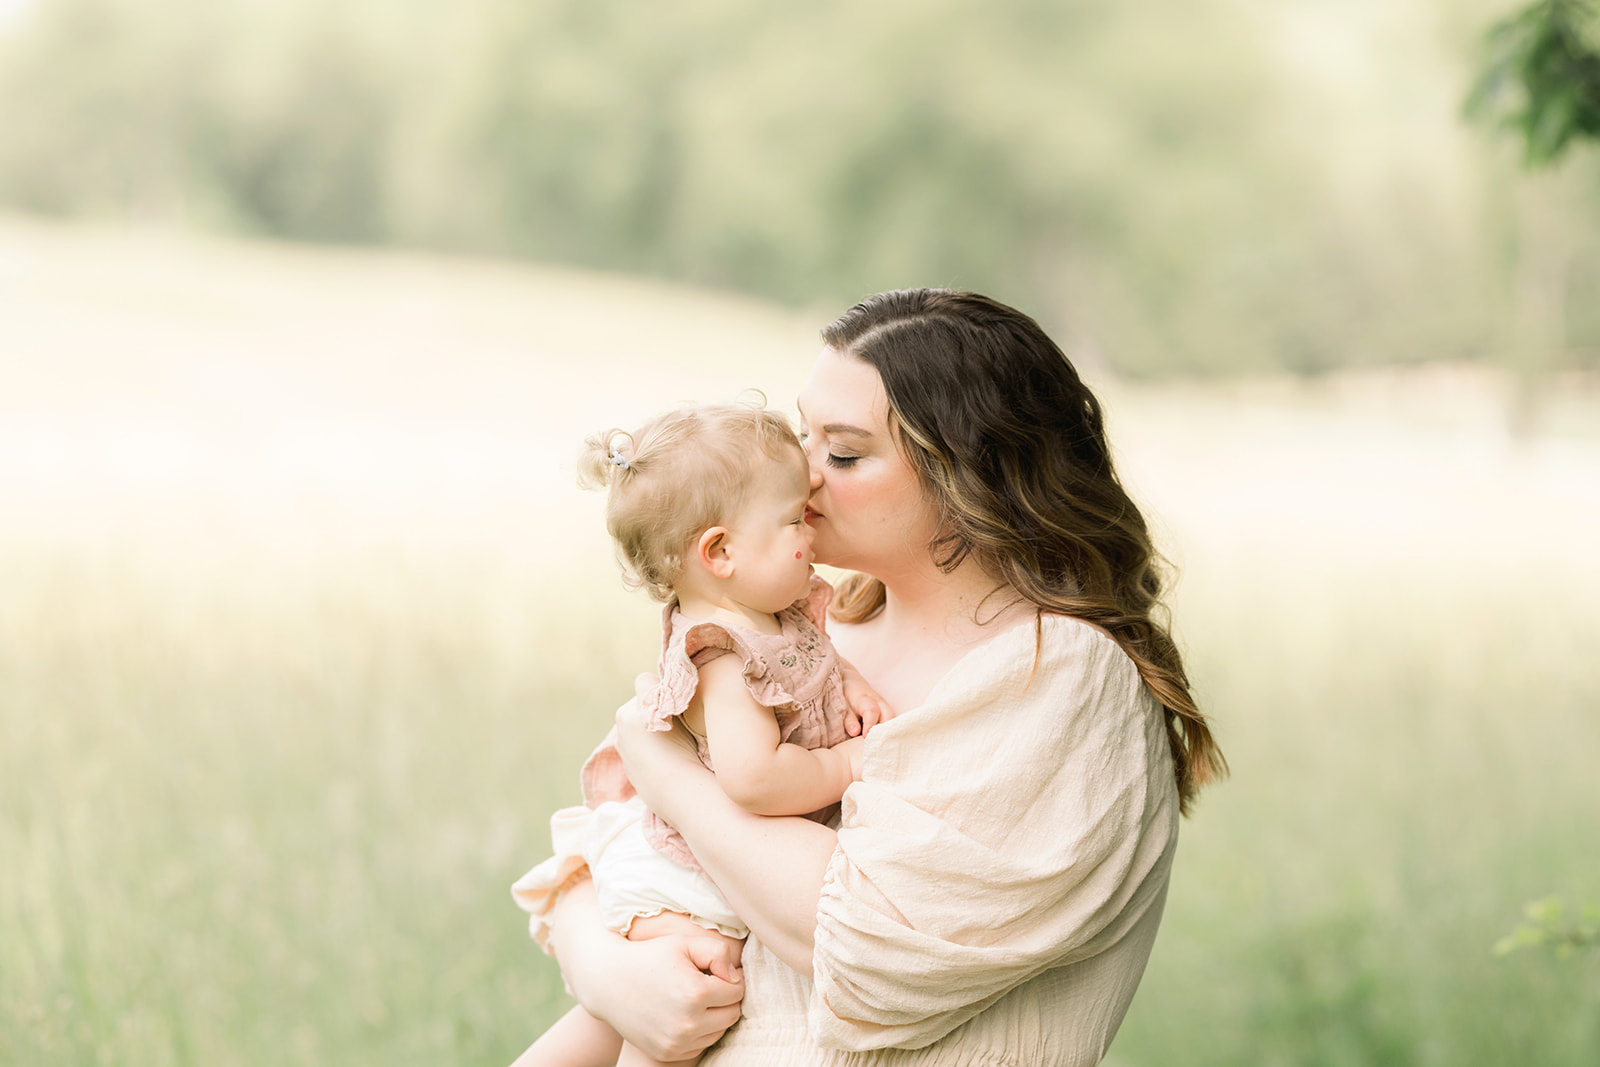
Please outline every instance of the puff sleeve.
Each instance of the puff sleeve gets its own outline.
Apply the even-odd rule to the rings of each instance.
[[[1177,794],[1160,705],[1143,685],[1133,663],[1107,635],[1077,620],[1052,616],[1001,635],[961,660],[921,707],[877,727],[867,739],[862,778],[845,793],[838,844],[825,874],[815,938],[809,1030],[822,1048],[919,1048],[933,1043],[1045,969],[1078,962],[1116,944],[1164,895],[1177,834]]]

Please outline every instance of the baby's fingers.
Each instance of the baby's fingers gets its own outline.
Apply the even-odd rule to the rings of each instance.
[[[862,712],[862,718],[863,732],[877,725],[888,717],[885,713],[885,706],[874,691],[864,701]]]
[[[853,737],[859,734],[864,735],[877,725],[894,717],[894,711],[875,691],[863,684],[850,694],[850,713],[847,729]],[[851,729],[852,723],[858,725],[859,729]]]
[[[852,737],[863,735],[876,725],[894,717],[894,711],[851,665],[841,662],[842,688],[848,708],[844,723],[847,734]]]

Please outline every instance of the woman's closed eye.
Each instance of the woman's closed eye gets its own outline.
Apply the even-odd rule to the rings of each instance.
[[[831,467],[843,469],[854,465],[861,457],[857,455],[839,455],[830,451],[826,455],[825,463]],[[811,436],[808,430],[802,428],[797,433],[802,446],[809,446]]]

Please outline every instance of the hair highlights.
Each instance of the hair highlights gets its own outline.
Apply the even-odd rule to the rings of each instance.
[[[1160,610],[1163,566],[1143,517],[1116,478],[1099,403],[1058,347],[1030,316],[974,293],[916,288],[879,294],[856,305],[821,332],[827,346],[871,364],[883,381],[898,442],[938,510],[941,531],[931,546],[936,563],[949,570],[969,558],[1043,611],[1073,616],[1102,627],[1118,642],[1164,707],[1182,809],[1186,813],[1200,787],[1227,774],[1227,764],[1189,690],[1179,650],[1155,614]],[[862,574],[841,582],[836,614],[855,622],[873,615],[885,602],[883,584]]]

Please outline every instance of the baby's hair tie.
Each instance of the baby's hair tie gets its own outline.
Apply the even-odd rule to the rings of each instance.
[[[628,460],[614,447],[609,449],[608,458],[610,463],[624,470],[630,470],[631,466]]]

